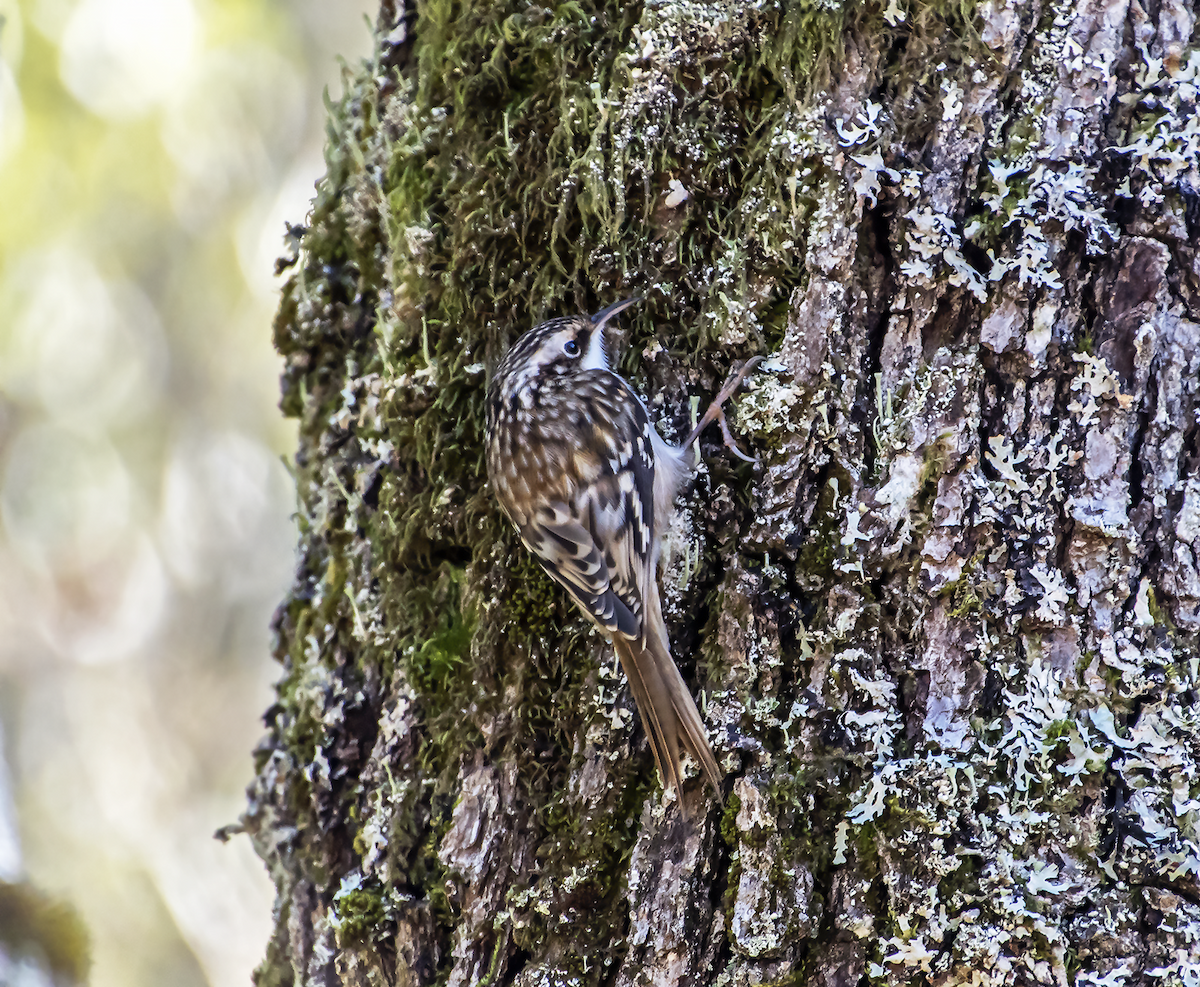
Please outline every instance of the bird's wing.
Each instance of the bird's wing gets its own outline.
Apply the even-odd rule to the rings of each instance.
[[[572,407],[585,407],[586,414],[568,423],[574,442],[564,473],[573,478],[562,499],[541,505],[521,530],[521,538],[554,579],[561,583],[579,606],[613,637],[614,646],[624,668],[665,786],[681,789],[680,746],[693,753],[715,791],[720,791],[721,772],[710,747],[698,709],[670,655],[656,583],[654,432],[642,403],[623,381],[606,371],[595,370],[573,377]]]
[[[578,427],[570,471],[575,481],[566,499],[543,504],[520,531],[522,539],[551,575],[568,590],[577,604],[606,630],[634,640],[642,637],[648,592],[655,592],[653,539],[654,523],[654,457],[651,428],[643,405],[623,381],[608,371],[595,370],[576,376],[574,400],[584,402],[590,412]]]

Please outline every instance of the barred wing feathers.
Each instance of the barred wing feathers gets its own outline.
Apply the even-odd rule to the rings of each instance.
[[[643,636],[646,593],[654,591],[654,448],[647,436],[650,425],[640,401],[619,378],[605,371],[588,371],[572,379],[574,403],[590,408],[590,415],[568,424],[575,439],[568,453],[570,483],[555,492],[558,498],[542,503],[524,525],[517,524],[524,544],[539,558],[548,572],[568,590],[575,602],[605,630],[634,640]]]
[[[714,789],[719,791],[720,773],[708,742],[699,712],[669,652],[656,581],[657,543],[662,531],[656,529],[655,504],[655,434],[641,403],[623,381],[604,371],[589,371],[574,378],[574,400],[593,406],[588,420],[570,423],[578,442],[572,454],[574,489],[563,491],[564,499],[543,504],[520,530],[523,541],[553,578],[563,584],[579,607],[609,633],[630,683],[663,783],[679,790],[681,782],[679,748],[681,743],[696,757]]]

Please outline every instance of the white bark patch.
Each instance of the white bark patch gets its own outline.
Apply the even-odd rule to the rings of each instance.
[[[1200,537],[1200,478],[1193,477],[1187,481],[1183,503],[1176,520],[1175,527],[1175,534],[1180,541],[1190,545],[1195,545]]]
[[[470,883],[477,883],[486,875],[490,862],[489,854],[496,833],[485,824],[499,806],[499,780],[493,767],[485,767],[471,772],[463,779],[461,793],[454,809],[451,827],[447,832],[438,851],[439,860]]]
[[[737,428],[757,435],[772,436],[793,428],[793,412],[803,397],[802,389],[793,384],[784,384],[774,377],[765,377],[752,381],[752,392],[737,402]]]
[[[979,7],[979,15],[984,25],[980,35],[983,43],[996,52],[1007,62],[1020,27],[1020,18],[1015,3],[1002,0],[987,0]]]
[[[980,341],[983,346],[996,353],[1002,353],[1014,348],[1014,344],[1022,334],[1028,317],[1026,308],[1010,297],[1005,297],[992,310],[985,319],[980,329]]]
[[[962,538],[961,528],[965,507],[964,503],[963,474],[954,474],[941,477],[938,486],[938,494],[934,504],[933,525],[922,546],[922,577],[936,593],[961,578],[966,560],[954,550]]]
[[[969,721],[974,699],[984,680],[983,668],[971,657],[975,635],[962,622],[951,618],[940,605],[931,613],[926,622],[927,643],[922,658],[922,665],[930,672],[929,689],[923,726],[928,736],[946,750],[968,751],[975,743]]]
[[[631,857],[628,881],[630,908],[629,951],[617,977],[617,987],[648,984],[668,987],[682,983],[685,973],[694,966],[699,944],[689,920],[694,920],[694,910],[703,907],[693,896],[693,891],[701,887],[706,835],[700,826],[683,829],[677,808],[666,809],[663,804],[651,801],[643,809],[638,840]]]
[[[1085,475],[1090,479],[1097,479],[1107,476],[1115,470],[1119,457],[1119,450],[1117,441],[1113,435],[1107,432],[1090,431],[1086,439],[1086,454],[1084,462]]]
[[[886,505],[888,509],[883,512],[884,517],[893,529],[903,521],[907,522],[912,509],[912,501],[919,489],[924,457],[914,453],[905,453],[893,461],[888,481],[876,492],[876,499],[882,505]]]
[[[1036,307],[1033,313],[1031,326],[1026,336],[1025,345],[1026,352],[1033,361],[1039,363],[1043,360],[1048,346],[1052,338],[1052,332],[1057,312],[1057,306],[1051,300]]]
[[[814,926],[809,914],[814,883],[811,872],[801,865],[780,868],[782,844],[769,801],[756,785],[746,778],[739,778],[735,784],[735,792],[741,801],[736,820],[742,839],[739,845],[739,859],[742,866],[730,927],[735,949],[741,954],[757,958],[766,958],[779,955],[796,935],[807,935]]]
[[[849,304],[846,295],[857,242],[850,225],[841,220],[848,208],[844,191],[838,183],[830,182],[820,188],[813,228],[821,232],[821,236],[809,244],[811,278],[806,288],[795,288],[789,301],[788,327],[780,351],[780,359],[793,371],[797,385],[811,385],[818,379],[825,361],[830,340],[837,338]]]
[[[377,795],[363,822],[361,836],[366,848],[362,862],[362,873],[369,876],[378,871],[380,878],[386,882],[390,879],[386,862],[387,838],[394,807],[401,803],[409,785],[397,762],[416,729],[415,695],[402,675],[397,673],[393,680],[393,700],[385,709],[380,720],[380,728],[363,776]],[[390,774],[391,765],[395,765],[400,781]]]
[[[462,768],[460,795],[453,812],[451,825],[438,850],[438,858],[447,868],[447,890],[461,908],[461,919],[454,931],[452,950],[454,961],[448,983],[452,987],[478,983],[490,960],[489,942],[494,934],[492,919],[505,901],[510,873],[530,866],[528,854],[529,831],[514,830],[508,808],[512,803],[513,774],[503,776],[493,765],[479,764]],[[533,905],[536,911],[546,906],[536,900]]]

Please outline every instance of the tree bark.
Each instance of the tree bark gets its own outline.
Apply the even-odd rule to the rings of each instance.
[[[282,408],[301,422],[296,465],[301,536],[296,585],[276,616],[279,684],[245,820],[278,886],[275,933],[258,984],[1196,984],[1200,963],[1200,708],[1200,399],[1200,129],[1195,10],[1181,0],[963,3],[571,4],[430,3],[383,7],[377,56],[330,107],[329,170],[295,246],[275,333],[286,362]],[[681,499],[662,579],[673,650],[697,695],[727,780],[720,802],[692,772],[680,807],[666,801],[612,651],[528,558],[489,497],[482,457],[486,370],[520,332],[547,317],[591,310],[633,293],[646,299],[629,314],[622,366],[668,437],[687,431],[690,399],[708,400],[732,364],[760,352],[773,361],[736,403],[735,428],[762,465],[740,465],[708,437],[697,481]]]

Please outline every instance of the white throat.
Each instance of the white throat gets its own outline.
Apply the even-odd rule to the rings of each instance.
[[[597,328],[590,336],[588,349],[583,358],[580,365],[582,369],[588,370],[595,369],[605,370],[609,369],[607,355],[605,351],[603,328]]]

